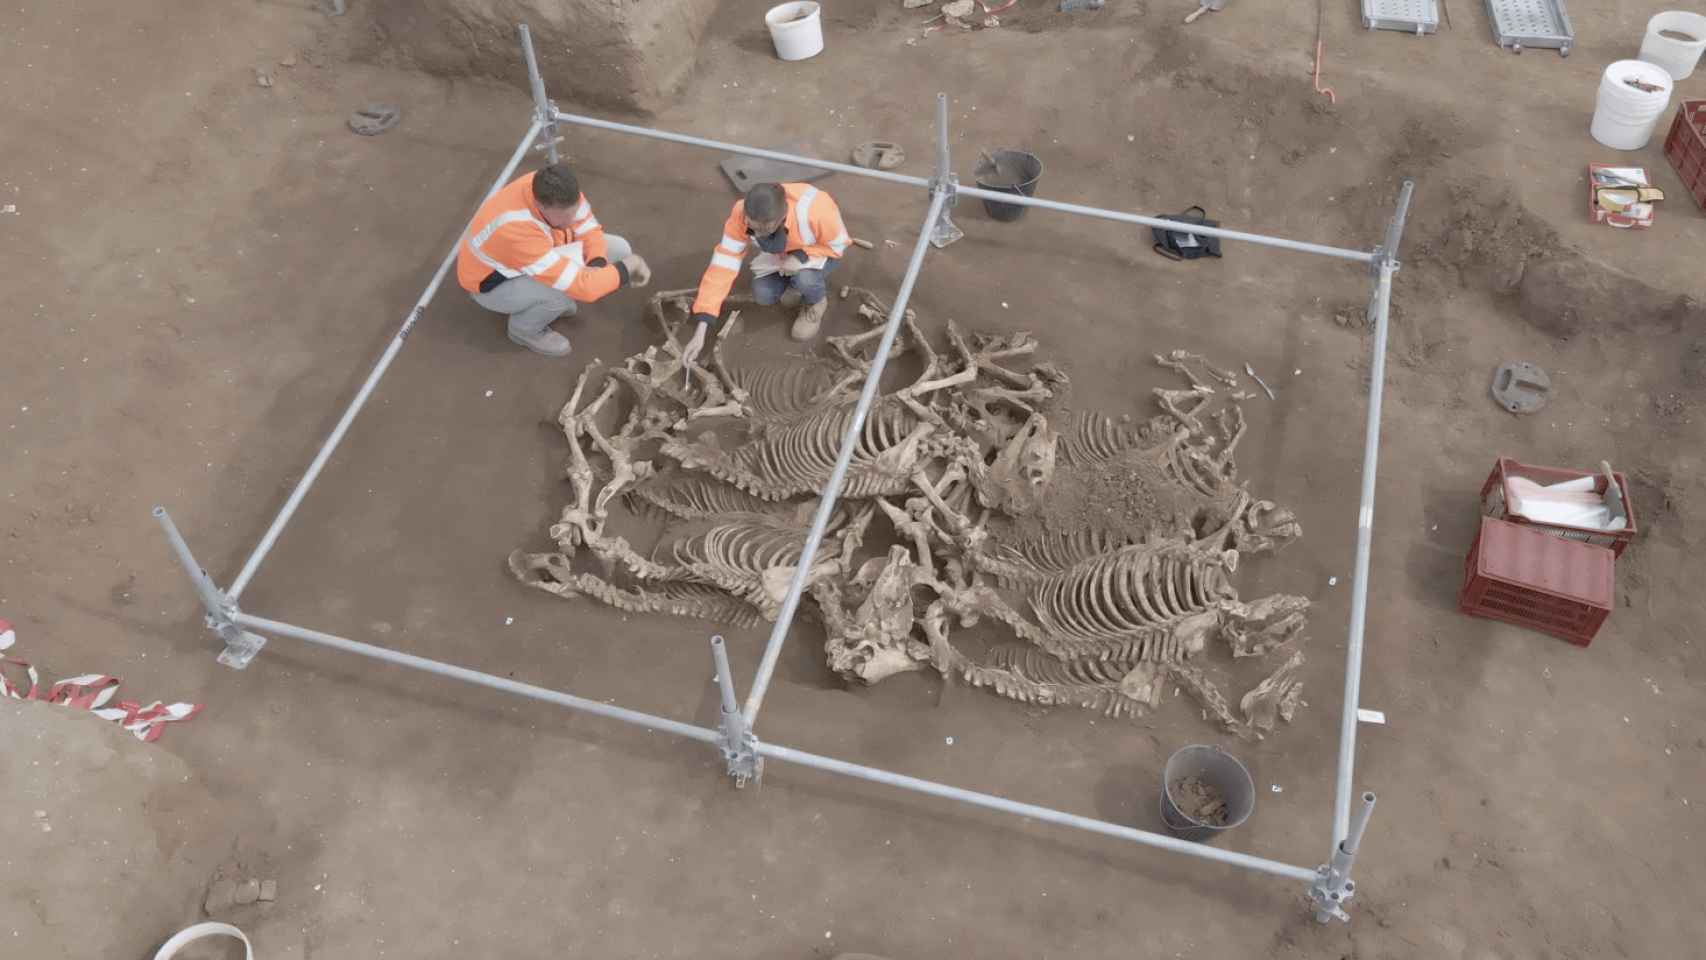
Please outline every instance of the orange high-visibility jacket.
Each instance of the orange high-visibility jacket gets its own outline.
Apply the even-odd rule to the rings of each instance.
[[[782,257],[800,249],[810,257],[841,258],[850,242],[837,203],[826,193],[806,183],[783,183],[782,187],[787,199],[787,213],[784,225],[788,243],[783,254],[758,253],[753,262],[753,273],[760,276],[779,273]],[[744,201],[737,201],[723,228],[723,233],[700,283],[692,312],[716,317],[736,278],[749,242],[748,224],[744,212]]]
[[[525,276],[564,292],[576,301],[593,302],[619,288],[622,276],[615,266],[589,267],[586,262],[606,256],[605,234],[583,194],[569,231],[552,228],[541,215],[532,191],[533,173],[525,174],[498,191],[481,206],[465,232],[458,254],[458,281],[465,290],[478,293],[483,282],[496,273],[505,280]]]

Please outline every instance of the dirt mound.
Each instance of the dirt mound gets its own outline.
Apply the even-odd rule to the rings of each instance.
[[[1436,281],[1489,289],[1497,295],[1514,297],[1517,314],[1527,323],[1550,336],[1566,340],[1594,327],[1674,333],[1690,323],[1706,322],[1706,308],[1692,298],[1663,291],[1639,277],[1589,257],[1564,243],[1557,232],[1526,208],[1511,189],[1471,180],[1446,184],[1447,201],[1438,215],[1424,214],[1412,232],[1414,239],[1407,259]],[[1697,364],[1696,371],[1706,370],[1705,361]]]
[[[1682,377],[1684,385],[1695,390],[1706,388],[1706,338],[1696,340],[1685,349],[1682,361]]]
[[[1517,292],[1520,316],[1533,327],[1560,339],[1568,339],[1591,327],[1673,334],[1706,323],[1706,307],[1692,297],[1666,292],[1640,278],[1572,252],[1564,252],[1527,263]]]
[[[1034,515],[1003,519],[1005,528],[998,532],[1022,540],[1040,540],[1049,536],[1094,531],[1136,543],[1151,535],[1168,536],[1190,527],[1200,535],[1207,524],[1196,517],[1201,501],[1190,496],[1179,484],[1170,480],[1151,451],[1137,450],[1102,463],[1078,466],[1058,472]]]
[[[550,94],[564,100],[606,108],[650,112],[665,106],[693,68],[699,43],[717,6],[713,0],[657,0],[649,4],[595,3],[532,4],[516,0],[383,0],[352,9],[350,17],[364,26],[350,52],[356,59],[414,68],[433,75],[486,77],[525,88],[515,23],[530,24],[542,73],[548,78]]]
[[[1529,263],[1559,256],[1566,248],[1554,230],[1528,211],[1508,187],[1491,187],[1484,181],[1456,181],[1445,185],[1446,203],[1425,205],[1418,212],[1424,213],[1412,229],[1407,259],[1421,267],[1450,271],[1464,285],[1490,284],[1496,293],[1516,293]]]

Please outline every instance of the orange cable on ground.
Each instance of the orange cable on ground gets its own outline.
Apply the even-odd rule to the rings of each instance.
[[[1324,0],[1317,0],[1317,33],[1313,74],[1313,84],[1315,92],[1327,95],[1331,104],[1336,105],[1336,95],[1331,88],[1322,88],[1320,78],[1324,47]]]
[[[1322,88],[1320,81],[1323,47],[1323,41],[1318,38],[1316,46],[1314,69],[1314,88],[1316,92],[1327,95],[1331,103],[1336,104],[1336,93],[1330,88]]]

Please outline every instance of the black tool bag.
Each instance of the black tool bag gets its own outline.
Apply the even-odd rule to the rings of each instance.
[[[1153,248],[1158,254],[1173,260],[1194,260],[1205,256],[1222,257],[1219,238],[1198,235],[1187,230],[1177,230],[1152,227]],[[1198,226],[1218,227],[1220,222],[1206,218],[1206,210],[1200,206],[1193,206],[1178,214],[1157,215],[1162,219]]]

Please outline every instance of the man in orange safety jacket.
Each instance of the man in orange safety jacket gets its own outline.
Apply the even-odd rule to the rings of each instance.
[[[795,340],[808,340],[816,336],[827,308],[827,277],[851,243],[837,204],[828,194],[806,183],[770,183],[754,186],[733,206],[700,284],[692,309],[697,325],[685,352],[694,357],[701,350],[707,329],[714,324],[750,247],[757,249],[751,265],[753,298],[761,305],[801,305],[790,331]]]
[[[549,329],[553,320],[576,313],[576,302],[593,302],[625,286],[643,286],[650,280],[650,269],[622,237],[606,234],[587,202],[570,167],[559,163],[520,177],[493,194],[478,211],[466,231],[458,253],[458,281],[480,306],[508,315],[507,333],[511,341],[552,358],[570,354],[569,339]]]

